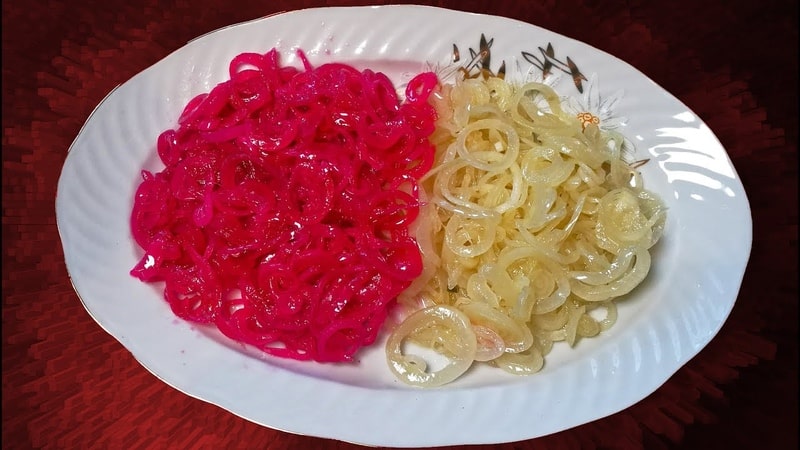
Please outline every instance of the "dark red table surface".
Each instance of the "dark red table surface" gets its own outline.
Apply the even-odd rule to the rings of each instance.
[[[361,447],[332,440],[293,435],[260,426],[172,389],[140,366],[126,349],[98,326],[84,310],[68,279],[55,220],[54,201],[58,177],[68,148],[95,105],[114,87],[196,37],[220,27],[282,11],[309,7],[378,4],[383,2],[323,1],[104,0],[3,1],[2,284],[3,387],[2,392],[2,448],[154,448],[348,449]],[[519,19],[582,41],[626,60],[693,109],[714,131],[731,156],[747,192],[753,213],[753,250],[738,300],[727,322],[713,341],[657,391],[628,409],[611,416],[542,438],[490,447],[502,449],[796,449],[798,445],[797,338],[798,311],[797,256],[798,7],[796,1],[610,1],[564,0],[479,2],[466,0],[419,3]]]

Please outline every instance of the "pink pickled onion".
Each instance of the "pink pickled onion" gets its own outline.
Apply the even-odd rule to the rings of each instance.
[[[230,62],[230,79],[189,101],[180,116],[177,128],[164,131],[157,140],[157,151],[166,168],[157,173],[143,172],[143,180],[137,190],[131,218],[132,235],[146,253],[130,273],[146,282],[164,282],[164,295],[176,315],[192,322],[214,324],[227,336],[277,356],[322,361],[349,361],[360,348],[373,343],[393,301],[422,271],[421,255],[415,240],[407,232],[419,211],[418,179],[433,165],[433,146],[427,141],[434,128],[435,112],[427,100],[439,82],[433,73],[422,73],[408,83],[403,103],[386,75],[333,62],[314,68],[300,51],[303,69],[279,66],[279,54],[273,49],[265,54],[242,53]]]

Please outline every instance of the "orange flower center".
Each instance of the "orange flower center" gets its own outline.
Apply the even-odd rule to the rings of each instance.
[[[585,129],[589,124],[593,124],[597,125],[600,121],[599,117],[596,116],[589,112],[582,112],[577,114],[577,118],[581,121],[583,129]]]

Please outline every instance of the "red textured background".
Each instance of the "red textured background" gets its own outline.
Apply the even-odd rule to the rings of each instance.
[[[357,445],[284,433],[261,427],[168,387],[140,366],[126,349],[101,329],[85,311],[69,283],[55,222],[54,201],[57,181],[67,149],[93,108],[113,88],[195,37],[220,27],[277,12],[305,7],[377,4],[385,2],[330,1],[90,0],[8,0],[3,2],[2,283],[3,386],[2,391],[2,449],[42,448],[161,448],[356,449]],[[705,120],[728,151],[742,179],[751,204],[754,227],[752,254],[737,303],[728,321],[712,342],[655,393],[618,414],[540,439],[494,446],[499,449],[794,449],[798,448],[797,341],[797,111],[798,13],[796,1],[618,1],[563,0],[482,2],[468,0],[419,3],[516,18],[576,38],[626,60],[683,101]]]

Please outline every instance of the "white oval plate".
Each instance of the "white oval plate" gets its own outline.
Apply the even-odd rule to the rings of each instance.
[[[631,66],[590,46],[520,21],[421,6],[381,6],[298,10],[228,27],[196,39],[114,90],[94,111],[72,145],[59,180],[55,209],[68,269],[75,288],[90,315],[157,377],[188,395],[213,403],[253,422],[285,431],[370,445],[405,447],[509,442],[546,435],[610,415],[631,405],[653,392],[714,337],[734,305],[751,248],[752,226],[748,200],[732,163],[714,134],[691,110]],[[228,62],[241,51],[264,52],[277,46],[285,64],[300,65],[293,51],[303,48],[313,65],[336,61],[385,72],[400,88],[413,74],[430,68],[445,76],[481,52],[481,34],[492,58],[483,67],[497,73],[504,62],[508,80],[539,79],[551,84],[575,112],[592,112],[604,127],[619,127],[635,147],[634,160],[650,159],[642,168],[646,187],[659,193],[670,207],[665,236],[655,249],[651,276],[620,306],[618,324],[598,338],[582,340],[574,349],[557,345],[540,374],[520,378],[480,366],[444,389],[415,390],[395,380],[387,368],[381,343],[366,350],[356,365],[327,365],[264,358],[208,331],[174,318],[158,287],[142,283],[128,274],[141,255],[129,232],[129,215],[142,168],[160,169],[153,147],[159,132],[172,127],[187,101],[227,78]],[[461,59],[453,63],[456,48]]]

